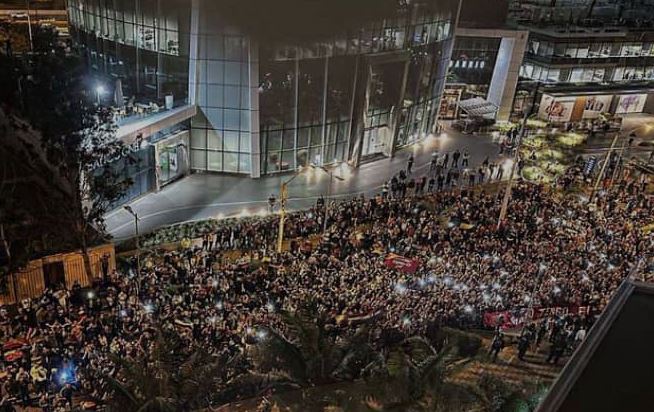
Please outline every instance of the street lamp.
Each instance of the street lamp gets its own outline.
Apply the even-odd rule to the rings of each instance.
[[[139,218],[137,213],[128,205],[127,205],[123,208],[134,217],[135,231],[136,238],[137,256],[137,276],[139,275],[141,266],[140,264],[140,260],[141,250],[140,245],[139,230],[138,226]]]
[[[95,89],[97,100],[97,104],[100,105],[101,103],[101,96],[105,94],[106,90],[104,86],[100,84],[98,85],[97,85]]]
[[[309,165],[314,169],[319,169],[328,174],[330,179],[328,186],[327,198],[325,202],[324,208],[323,233],[325,233],[327,229],[327,221],[328,215],[329,201],[332,195],[332,191],[333,179],[336,179],[340,181],[346,180],[340,176],[334,175],[333,171],[328,169],[323,166],[318,166],[314,164]]]

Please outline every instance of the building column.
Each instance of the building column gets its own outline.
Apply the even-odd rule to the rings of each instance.
[[[133,28],[133,34],[135,42],[135,46],[136,80],[136,95],[140,95],[141,91],[141,87],[140,76],[141,72],[140,63],[140,52],[139,29],[138,31],[139,23],[138,19],[140,15],[140,0],[135,0],[134,4],[135,6],[135,12]]]
[[[371,88],[370,81],[372,74],[372,67],[370,61],[364,60],[360,69],[362,73],[359,84],[355,92],[357,96],[357,102],[354,107],[353,116],[355,123],[352,127],[354,143],[351,162],[353,167],[358,167],[361,159],[363,142],[366,119],[368,111]]]
[[[192,0],[191,5],[191,19],[189,45],[189,69],[188,92],[188,105],[196,105],[198,74],[198,65],[197,63],[198,59],[199,37],[200,4],[200,0]]]
[[[513,102],[520,70],[526,47],[527,39],[527,34],[521,31],[517,31],[514,36],[502,36],[497,58],[488,92],[488,101],[495,104],[498,108],[496,116],[496,120],[501,121],[508,121],[512,111]]]
[[[296,48],[294,64],[294,109],[294,123],[293,127],[294,133],[294,158],[295,170],[299,169],[298,160],[298,144],[299,110],[298,106],[299,98],[299,61],[300,49]],[[282,141],[282,148],[283,146],[283,140]]]
[[[356,56],[355,64],[354,77],[352,87],[352,95],[350,103],[348,128],[347,130],[348,134],[346,143],[345,154],[345,160],[352,162],[353,153],[351,141],[355,119],[355,104],[357,97],[358,74],[359,74],[360,56]]]
[[[250,114],[250,127],[251,177],[256,178],[261,177],[261,151],[260,130],[259,107],[259,94],[258,90],[259,82],[259,62],[258,43],[249,37],[248,57],[249,73],[249,84],[250,104],[249,108]]]
[[[402,114],[404,98],[407,84],[410,61],[410,58],[405,62],[404,66],[402,82],[399,96],[400,96],[398,103],[394,110],[392,122],[391,135],[391,140],[389,143],[386,155],[392,158],[395,154],[396,150],[396,139],[399,132],[400,123],[399,119],[401,118]]]
[[[328,89],[329,63],[329,56],[326,55],[324,61],[324,72],[323,93],[322,120],[322,134],[321,138],[322,142],[321,151],[321,165],[327,163],[325,157],[326,143],[327,145],[326,138],[327,107]]]

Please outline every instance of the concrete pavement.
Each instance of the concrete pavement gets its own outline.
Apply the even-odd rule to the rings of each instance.
[[[194,174],[164,187],[160,192],[147,194],[129,204],[140,216],[139,228],[142,235],[162,227],[177,223],[215,218],[233,217],[264,212],[267,208],[267,199],[272,193],[278,199],[281,183],[291,178],[290,173],[253,179],[242,176],[211,174]],[[415,153],[414,176],[420,176],[428,171],[431,154],[435,149],[441,153],[469,149],[471,167],[478,167],[487,156],[493,161],[498,161],[498,146],[489,135],[466,135],[446,127],[443,135],[429,137],[419,144],[397,151],[395,158],[379,160],[365,164],[356,169],[343,164],[334,169],[334,174],[343,177],[344,181],[333,180],[332,198],[349,197],[360,194],[371,195],[396,173],[405,168],[410,152]],[[324,171],[311,169],[298,176],[289,186],[289,200],[287,205],[290,210],[310,207],[322,195],[327,195],[330,179]],[[621,135],[626,135],[633,130],[637,133],[636,144],[654,141],[654,116],[646,114],[624,115]],[[118,241],[134,236],[134,218],[120,207],[106,216],[106,224],[109,233]],[[613,137],[608,135],[602,142],[595,142],[594,150],[605,151]],[[640,157],[645,156],[650,150],[634,150]],[[509,171],[505,170],[504,177],[508,177]]]
[[[157,193],[150,193],[129,204],[140,217],[139,228],[141,234],[152,232],[158,228],[177,223],[213,218],[232,217],[266,211],[268,198],[272,193],[278,198],[281,184],[290,178],[290,174],[275,175],[254,179],[248,177],[212,174],[194,174],[167,186]],[[472,167],[479,166],[488,155],[492,161],[498,159],[498,146],[490,136],[465,135],[446,128],[444,133],[437,137],[431,136],[419,144],[399,151],[394,158],[375,161],[354,169],[343,163],[334,169],[334,174],[343,177],[344,181],[333,180],[332,197],[339,198],[362,194],[369,195],[379,190],[383,183],[405,167],[409,156],[412,151],[415,159],[413,176],[420,176],[428,172],[432,151],[437,150],[441,153],[467,149],[470,153],[470,163]],[[288,208],[292,210],[310,207],[321,196],[328,192],[329,177],[323,170],[311,169],[299,175],[289,186]],[[118,241],[134,236],[134,218],[120,207],[106,215],[107,231]]]

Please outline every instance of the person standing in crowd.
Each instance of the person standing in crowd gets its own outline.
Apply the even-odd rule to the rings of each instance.
[[[64,401],[64,405],[65,405],[71,408],[73,407],[73,401],[74,389],[71,383],[68,382],[64,384],[64,385],[61,389],[59,393],[59,394]]]
[[[475,181],[476,177],[474,170],[469,170],[468,173],[468,180],[469,178],[468,186],[471,187],[475,185]]]
[[[525,163],[523,159],[520,159],[518,162],[518,177],[522,176],[523,168],[524,170]]]
[[[505,346],[504,337],[503,332],[497,331],[491,343],[489,351],[489,355],[491,358],[493,363],[495,363],[499,354]]]
[[[414,162],[414,158],[413,154],[410,154],[410,155],[407,162],[407,169],[406,167],[407,174],[411,174]]]
[[[566,335],[563,331],[559,331],[554,334],[548,357],[546,361],[547,363],[551,363],[557,365],[560,359],[563,355],[566,349],[567,339]]]
[[[445,179],[443,174],[441,172],[437,177],[438,191],[442,191],[444,187],[444,181]]]
[[[137,275],[114,271],[94,290],[93,305],[87,304],[88,291],[76,283],[70,296],[64,286],[46,288],[41,296],[19,302],[15,308],[0,307],[0,327],[5,341],[30,341],[15,351],[17,359],[5,356],[0,369],[6,376],[2,402],[9,409],[37,401],[41,408],[50,408],[49,401],[64,410],[85,396],[100,403],[110,397],[104,377],[123,379],[122,368],[111,359],[147,360],[157,338],[157,328],[176,333],[184,351],[202,347],[217,359],[243,356],[260,325],[283,331],[283,313],[299,308],[309,296],[328,321],[331,337],[338,341],[356,333],[358,324],[340,319],[365,319],[376,331],[367,342],[383,351],[410,336],[422,334],[434,325],[464,328],[487,313],[502,313],[524,308],[526,295],[541,307],[591,307],[598,314],[641,257],[652,251],[651,237],[636,229],[651,222],[654,199],[633,177],[597,199],[597,213],[588,213],[588,204],[575,197],[559,197],[560,183],[549,186],[519,181],[513,187],[510,216],[498,231],[494,227],[503,199],[485,187],[453,190],[439,182],[440,192],[424,194],[424,179],[411,178],[418,196],[406,196],[407,175],[391,177],[391,196],[355,197],[330,203],[330,217],[325,235],[319,220],[324,204],[288,214],[283,236],[291,242],[291,250],[276,254],[278,222],[274,215],[222,220],[213,225],[206,244],[215,243],[214,251],[196,243],[186,250],[164,251]],[[595,316],[569,315],[541,319],[536,326],[529,325],[518,343],[519,358],[525,359],[535,335],[536,352],[541,341],[551,335],[550,363],[559,362],[569,348],[579,345]],[[395,253],[419,263],[414,275],[387,266],[388,253]],[[487,353],[496,362],[506,340],[498,330]],[[556,278],[533,276],[543,262]],[[566,172],[567,179],[584,180],[578,166]],[[445,173],[429,177],[430,193]],[[447,168],[455,188],[459,169]],[[448,274],[439,279],[430,276],[434,273]],[[465,231],[458,222],[471,223]],[[317,243],[306,242],[317,234]]]
[[[524,361],[526,353],[530,345],[534,335],[534,326],[535,325],[531,324],[523,329],[519,338],[518,343],[518,356],[519,360]]]

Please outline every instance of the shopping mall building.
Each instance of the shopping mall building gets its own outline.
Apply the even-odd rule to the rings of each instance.
[[[512,19],[520,29],[529,31],[529,38],[524,60],[520,73],[520,82],[514,104],[514,111],[519,112],[536,102],[537,114],[541,119],[556,122],[577,122],[597,118],[601,113],[618,116],[640,113],[654,113],[654,2],[646,0],[636,2],[627,0],[600,0],[591,2],[583,0],[565,0],[557,2],[542,0],[532,0],[513,10]]]
[[[396,150],[424,139],[436,129],[439,104],[449,63],[460,0],[361,0],[362,7],[352,1],[314,2],[282,0],[278,2],[195,0],[68,0],[71,33],[87,58],[97,84],[98,100],[116,107],[120,138],[139,146],[139,167],[125,167],[125,173],[136,181],[130,198],[152,190],[190,171],[244,174],[255,177],[293,170],[311,163],[320,165],[346,161],[355,167],[362,163],[393,155]]]

